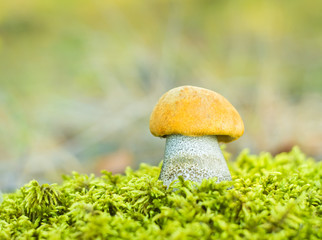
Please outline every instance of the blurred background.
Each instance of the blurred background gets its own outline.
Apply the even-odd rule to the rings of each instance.
[[[233,1],[185,0],[100,1],[68,0],[45,1],[41,0],[0,0],[0,191],[11,191],[32,179],[42,182],[60,182],[62,173],[69,173],[74,170],[83,173],[99,173],[101,169],[122,173],[127,165],[136,169],[141,162],[158,165],[163,156],[165,140],[154,137],[149,133],[149,115],[160,96],[171,88],[182,85],[193,85],[210,89],[222,94],[236,107],[245,122],[245,135],[226,147],[235,156],[244,148],[249,148],[253,154],[268,150],[273,154],[289,150],[296,144],[308,155],[318,160],[322,158],[322,16],[322,1],[307,0],[277,1],[237,0]]]

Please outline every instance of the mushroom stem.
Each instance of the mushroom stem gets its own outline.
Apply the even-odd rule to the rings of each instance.
[[[191,180],[197,182],[202,182],[203,179],[217,177],[217,183],[224,180],[231,181],[231,176],[227,165],[220,148],[216,136],[199,136],[195,137],[180,135],[169,135],[166,139],[165,155],[163,164],[159,178],[165,185],[169,186],[171,182],[181,176],[186,180]]]

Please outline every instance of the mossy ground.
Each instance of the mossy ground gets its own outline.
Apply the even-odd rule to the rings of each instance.
[[[166,239],[322,239],[321,223],[322,203],[321,189],[322,163],[306,157],[297,147],[290,152],[280,154],[274,157],[267,153],[263,153],[258,156],[250,155],[247,151],[243,151],[236,160],[229,165],[233,178],[232,182],[215,183],[215,179],[206,180],[199,184],[181,179],[167,189],[157,178],[161,168],[142,165],[136,172],[128,168],[125,175],[114,175],[104,171],[101,177],[91,176],[74,173],[70,176],[65,176],[62,185],[39,185],[37,181],[32,181],[14,193],[4,194],[0,209],[0,239]]]

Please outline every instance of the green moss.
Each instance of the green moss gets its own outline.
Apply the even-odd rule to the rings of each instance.
[[[167,189],[157,178],[161,168],[142,165],[136,172],[128,168],[125,175],[114,175],[104,170],[101,177],[90,176],[74,173],[70,176],[65,176],[62,185],[40,185],[34,180],[12,194],[3,194],[0,209],[0,239],[161,239],[322,239],[321,224],[322,203],[321,189],[322,163],[306,157],[297,147],[289,153],[283,153],[273,157],[266,152],[258,156],[250,155],[248,151],[243,151],[235,161],[229,164],[233,178],[232,182],[215,183],[215,179],[203,181],[201,184],[185,181],[181,178]]]

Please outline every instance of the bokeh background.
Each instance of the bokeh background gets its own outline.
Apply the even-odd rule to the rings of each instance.
[[[182,85],[194,85],[214,90],[225,96],[239,111],[245,123],[245,133],[242,138],[225,146],[234,157],[244,148],[249,148],[253,154],[268,150],[273,154],[290,150],[293,145],[298,145],[307,155],[322,159],[322,1],[307,0],[277,1],[239,0],[232,1],[188,0],[143,0],[139,1],[63,0],[48,1],[40,0],[0,0],[0,191],[11,191],[34,178],[41,182],[59,182],[62,173],[69,173],[74,170],[83,173],[99,173],[101,169],[122,173],[127,165],[136,169],[141,162],[157,165],[162,160],[165,141],[152,136],[149,131],[149,116],[155,104],[163,93],[174,87]]]

